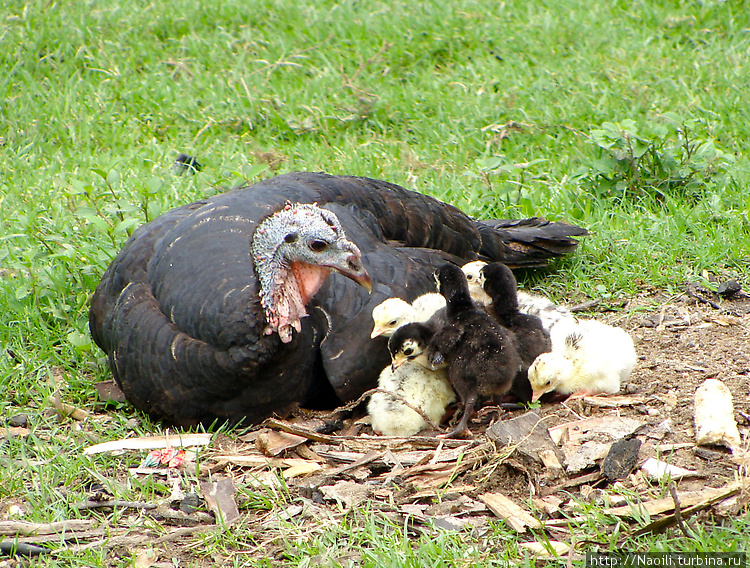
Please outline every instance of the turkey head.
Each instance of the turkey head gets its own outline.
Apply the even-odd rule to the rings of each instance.
[[[371,291],[371,278],[362,263],[360,251],[356,245],[347,239],[340,221],[333,212],[323,209],[314,204],[287,203],[283,209],[266,218],[253,233],[251,248],[255,269],[260,285],[260,297],[267,323],[264,333],[268,335],[277,332],[282,342],[287,343],[292,340],[292,328],[299,333],[301,329],[300,319],[307,315],[306,306],[333,269]]]

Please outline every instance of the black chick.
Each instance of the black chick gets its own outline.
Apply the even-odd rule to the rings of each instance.
[[[539,355],[551,351],[552,347],[549,333],[544,327],[541,319],[537,316],[520,312],[518,307],[517,282],[512,272],[505,264],[498,262],[493,262],[482,267],[480,271],[480,280],[485,293],[491,298],[491,303],[487,309],[494,319],[513,333],[516,339],[519,356],[523,364],[512,390],[521,402],[529,402],[531,398],[531,386],[527,377],[528,368]]]
[[[449,263],[442,266],[437,273],[440,291],[446,299],[446,313],[448,324],[434,334],[428,346],[427,353],[428,362],[433,368],[444,362],[449,365],[448,377],[463,406],[463,414],[458,424],[447,436],[463,434],[467,428],[468,420],[479,397],[496,397],[504,395],[511,389],[514,379],[522,365],[512,333],[496,322],[481,308],[475,305],[471,298],[465,275],[458,266]]]

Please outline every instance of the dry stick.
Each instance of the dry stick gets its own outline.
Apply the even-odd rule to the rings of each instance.
[[[93,523],[89,520],[69,520],[50,523],[34,523],[22,521],[0,521],[0,535],[31,535],[54,534],[64,533],[89,529]]]
[[[139,509],[154,509],[158,507],[155,503],[127,501],[117,499],[97,501],[89,499],[75,504],[76,509],[80,510],[115,507]]]
[[[434,429],[438,431],[442,431],[440,427],[436,424],[419,408],[412,405],[401,396],[395,393],[379,388],[373,388],[363,393],[358,399],[343,406],[337,408],[326,416],[331,417],[337,413],[350,410],[354,408],[362,402],[367,397],[377,392],[389,395],[403,404],[418,414]]]
[[[669,486],[669,490],[673,500],[675,507],[674,516],[675,514],[675,519],[680,529],[687,538],[692,538],[692,536],[688,533],[682,518],[680,504],[679,499],[674,482],[670,482]]]

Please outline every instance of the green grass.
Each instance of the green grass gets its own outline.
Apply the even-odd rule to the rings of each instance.
[[[583,225],[591,230],[577,253],[547,273],[525,275],[526,283],[561,300],[629,297],[644,289],[679,290],[684,280],[697,278],[704,270],[747,283],[750,272],[750,182],[748,82],[750,75],[750,13],[747,2],[691,1],[626,2],[461,0],[454,2],[257,1],[191,2],[9,1],[0,8],[0,340],[0,416],[27,412],[40,436],[6,442],[1,448],[0,503],[18,499],[28,504],[32,520],[67,519],[93,473],[124,467],[121,459],[83,457],[80,449],[90,442],[124,435],[129,406],[111,412],[112,422],[78,430],[69,422],[58,423],[42,411],[55,387],[67,402],[90,408],[95,398],[92,383],[109,375],[87,331],[87,301],[105,267],[135,226],[168,209],[243,181],[298,169],[383,178],[439,197],[478,217],[542,215]],[[289,564],[304,565],[303,554],[327,554],[329,541],[355,532],[366,543],[362,565],[381,565],[392,551],[402,566],[458,561],[490,566],[507,552],[488,558],[488,541],[462,533],[440,539],[404,539],[402,529],[374,530],[374,514],[304,545],[288,543]],[[608,123],[625,126],[628,120],[665,168],[619,155],[594,135]],[[170,167],[178,152],[194,153],[205,167],[198,175],[174,176]],[[688,132],[691,140],[718,151],[702,161],[681,155],[678,127]],[[746,520],[706,535],[707,542],[720,542],[727,533],[749,534]],[[666,548],[675,544],[669,535],[633,545]],[[83,561],[95,567],[105,561],[94,553]],[[144,421],[143,431],[159,431],[159,425]],[[51,492],[68,488],[61,503]],[[143,495],[160,488],[133,489]]]

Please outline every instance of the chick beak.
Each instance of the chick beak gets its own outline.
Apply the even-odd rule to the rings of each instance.
[[[533,389],[532,395],[531,402],[537,402],[540,397],[546,393],[546,391]]]
[[[382,326],[375,325],[371,333],[371,339],[373,339],[380,336],[385,332],[385,328]]]
[[[392,357],[392,363],[391,367],[392,371],[394,371],[409,359],[404,355],[402,353],[398,353]]]

